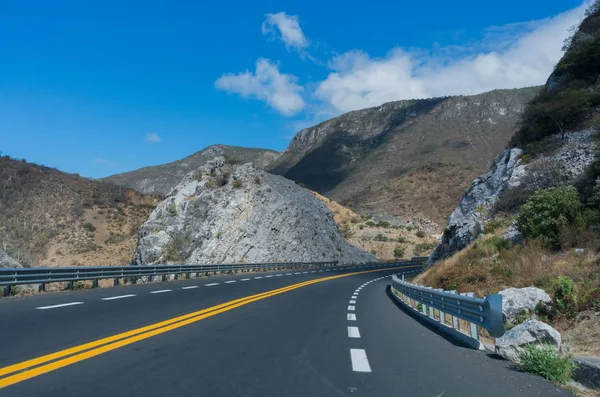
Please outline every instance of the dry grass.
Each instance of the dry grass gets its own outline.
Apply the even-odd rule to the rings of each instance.
[[[575,282],[576,308],[580,313],[574,318],[559,313],[552,316],[552,325],[561,332],[565,344],[573,355],[591,355],[600,356],[600,318],[595,315],[600,296],[600,267],[595,250],[586,249],[585,253],[579,254],[569,251],[554,252],[546,249],[535,242],[529,242],[522,246],[511,246],[496,236],[487,235],[456,255],[441,262],[416,278],[415,282],[436,288],[455,289],[459,292],[474,292],[481,297],[511,287],[519,288],[533,286],[546,290],[551,297],[554,295],[554,282],[558,277],[567,276]]]
[[[353,245],[368,252],[374,252],[378,260],[389,261],[400,259],[408,259],[414,256],[428,255],[438,243],[437,238],[433,237],[429,224],[410,229],[394,227],[393,225],[386,227],[374,225],[369,225],[369,222],[376,223],[371,219],[365,219],[355,212],[348,208],[315,192],[310,192],[322,201],[331,209],[336,223],[343,236]],[[399,247],[403,253],[402,257],[397,257],[394,252]],[[421,238],[417,234],[419,230],[427,231]],[[438,232],[434,228],[432,232]]]

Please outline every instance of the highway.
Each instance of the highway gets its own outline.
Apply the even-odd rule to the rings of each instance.
[[[179,396],[457,396],[572,396],[568,392],[539,377],[523,373],[489,353],[468,349],[427,328],[399,308],[386,291],[392,274],[414,275],[419,267],[350,267],[328,270],[304,270],[252,273],[47,294],[0,300],[0,397],[25,396]]]

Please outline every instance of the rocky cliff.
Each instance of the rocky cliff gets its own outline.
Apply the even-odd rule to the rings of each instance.
[[[104,178],[104,180],[122,186],[130,188],[144,194],[153,194],[164,195],[177,185],[186,174],[204,165],[213,158],[223,156],[228,162],[239,164],[251,162],[260,168],[265,168],[279,157],[279,153],[273,150],[249,148],[223,145],[212,145],[185,158],[168,164],[143,168],[141,169]]]
[[[323,202],[312,195],[309,191],[282,177],[270,174],[252,164],[236,165],[227,163],[223,158],[216,158],[197,170],[187,174],[159,205],[140,229],[139,240],[134,256],[133,265],[163,263],[219,263],[338,260],[342,263],[358,263],[377,260],[374,256],[356,248],[347,243],[340,234],[334,222],[332,214]]]
[[[522,204],[538,189],[564,185],[575,185],[582,195],[582,199],[590,204],[590,193],[599,189],[600,166],[596,158],[596,148],[597,134],[600,128],[600,3],[596,2],[589,9],[585,19],[573,37],[565,54],[541,91],[526,108],[520,121],[520,128],[512,139],[510,147],[495,160],[488,172],[474,180],[470,188],[450,217],[441,242],[430,257],[430,264],[447,257],[464,248],[483,232],[484,225],[500,213],[511,215],[518,213]],[[518,231],[514,224],[508,230],[507,237],[519,241]]]
[[[288,148],[269,170],[306,186],[357,211],[402,219],[422,215],[442,225],[474,177],[484,171],[503,148],[516,130],[515,126],[526,104],[540,91],[538,87],[513,90],[498,90],[479,95],[390,102],[377,107],[350,112],[299,132],[292,140]]]

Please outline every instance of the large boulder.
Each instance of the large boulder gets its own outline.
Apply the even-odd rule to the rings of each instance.
[[[513,323],[515,320],[518,314],[524,311],[529,312],[534,311],[539,304],[546,309],[550,307],[552,300],[548,294],[544,290],[533,287],[529,287],[525,288],[509,288],[499,292],[499,294],[503,296],[502,308],[505,323]]]
[[[10,256],[5,252],[0,252],[0,268],[21,268],[22,266],[19,262]]]
[[[559,350],[561,345],[561,334],[549,325],[537,320],[529,320],[508,331],[501,337],[496,339],[496,344],[495,349],[497,354],[508,360],[519,363],[519,357],[525,346],[531,344],[544,344],[552,346]]]
[[[173,263],[201,264],[208,263],[242,263],[325,261],[338,261],[342,263],[361,263],[378,261],[375,256],[350,245],[341,235],[327,206],[307,190],[287,179],[267,173],[251,164],[237,165],[230,164],[222,158],[218,158],[187,175],[158,206],[140,230],[138,243],[133,260],[134,265]]]

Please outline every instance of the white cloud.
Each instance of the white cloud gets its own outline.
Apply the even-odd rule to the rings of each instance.
[[[289,116],[299,113],[304,107],[304,100],[300,94],[304,88],[296,83],[298,79],[295,75],[287,74],[283,74],[279,72],[278,65],[264,58],[259,58],[256,63],[256,69],[254,73],[247,70],[245,72],[236,74],[231,73],[225,74],[215,81],[214,85],[218,89],[237,94],[245,98],[254,98],[263,101],[283,115]]]
[[[561,49],[571,27],[579,22],[584,13],[585,5],[545,20],[488,29],[484,42],[470,44],[469,48],[478,49],[478,54],[468,50],[466,46],[442,49],[430,52],[418,51],[408,51],[398,48],[393,49],[383,58],[371,58],[366,52],[358,50],[347,52],[333,58],[328,64],[332,71],[325,80],[319,83],[314,94],[317,99],[323,102],[335,113],[379,105],[394,100],[464,94],[475,94],[499,88],[512,88],[543,84],[562,55]]]
[[[161,142],[161,140],[160,136],[156,133],[152,132],[153,133],[148,133],[146,136],[145,141],[151,143],[157,143]]]
[[[310,44],[303,32],[300,26],[298,17],[294,15],[288,15],[284,12],[280,12],[275,14],[266,14],[266,19],[262,25],[262,31],[263,35],[269,35],[278,36],[285,44],[288,49],[293,48],[297,50],[302,50],[308,47]],[[276,34],[278,30],[279,35]]]

